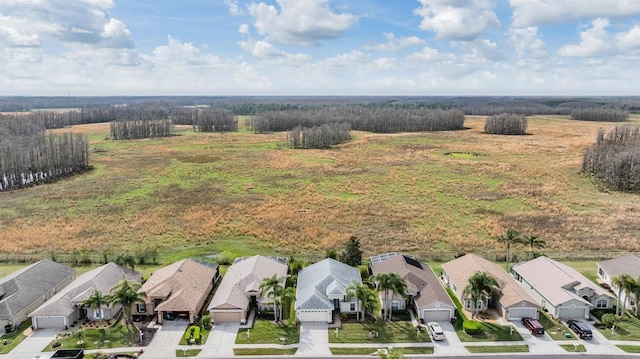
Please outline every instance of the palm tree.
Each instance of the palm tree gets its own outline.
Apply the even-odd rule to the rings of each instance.
[[[346,295],[347,299],[356,298],[358,302],[357,319],[360,322],[360,315],[362,312],[362,320],[366,319],[365,318],[365,311],[369,301],[375,301],[375,296],[369,286],[365,284],[358,282],[354,281],[352,284],[346,287]]]
[[[389,320],[391,316],[391,304],[389,300],[389,292],[402,297],[407,298],[407,285],[404,279],[395,273],[379,273],[373,276],[373,280],[376,284],[377,290],[379,292],[384,292],[383,311],[384,309],[383,318],[385,320]]]
[[[496,279],[492,277],[485,272],[477,271],[469,278],[469,284],[464,289],[462,294],[464,298],[470,297],[472,301],[472,318],[478,313],[477,304],[480,299],[484,299],[488,303],[489,299],[493,297],[498,291],[498,285]]]
[[[95,312],[99,311],[100,315],[99,320],[101,325],[103,320],[103,314],[101,310],[102,306],[109,302],[109,297],[104,295],[100,290],[94,290],[93,294],[81,302],[81,306],[86,306]]]
[[[281,295],[280,315],[280,319],[284,321],[283,309],[285,303],[289,303],[288,304],[289,309],[291,305],[291,300],[295,298],[295,293],[296,295],[295,289],[292,287],[287,287],[282,290]]]
[[[633,288],[633,282],[635,281],[630,275],[626,274],[620,274],[620,275],[613,277],[611,281],[612,285],[617,288],[618,292],[617,296],[618,298],[618,304],[616,308],[616,315],[621,315],[624,313],[626,306],[626,301],[631,292]],[[625,299],[621,304],[621,298],[623,291],[625,294]]]
[[[79,341],[76,343],[80,344],[83,344],[83,340],[85,336],[85,332],[84,330],[80,328],[75,331],[73,335]]]
[[[129,324],[132,320],[131,308],[133,304],[143,302],[146,297],[146,293],[139,291],[141,284],[135,281],[129,281],[123,275],[123,279],[110,289],[109,304],[118,304],[122,305],[125,317],[125,324],[128,331],[130,331]]]
[[[545,247],[546,243],[544,240],[540,239],[538,235],[534,234],[530,235],[528,235],[523,237],[523,242],[529,246],[530,248],[530,259],[533,259],[535,249],[542,249]]]
[[[634,316],[637,317],[638,315],[638,308],[640,305],[638,302],[640,299],[640,276],[639,278],[635,280],[634,286],[632,288],[632,292],[635,298],[635,307]]]
[[[282,284],[284,279],[277,277],[277,274],[272,275],[274,276],[264,278],[259,286],[260,291],[261,295],[265,296],[269,298],[273,297],[274,305],[274,321],[278,321],[278,315],[280,300],[281,293],[284,288]]]
[[[510,228],[505,235],[501,235],[496,238],[498,242],[506,245],[506,259],[507,269],[509,272],[510,253],[510,249],[511,245],[519,244],[523,242],[520,232]]]

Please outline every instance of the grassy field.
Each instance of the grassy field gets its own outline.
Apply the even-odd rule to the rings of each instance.
[[[467,346],[466,349],[471,353],[499,353],[520,352],[529,352],[529,347],[526,345],[501,345],[499,346]]]
[[[285,148],[286,133],[259,135],[246,131],[222,134],[196,133],[184,126],[172,138],[129,141],[111,141],[108,124],[83,125],[60,131],[84,132],[90,137],[93,171],[79,176],[23,190],[0,193],[0,241],[3,253],[29,253],[35,256],[85,249],[96,255],[147,248],[158,248],[162,264],[179,259],[213,254],[225,258],[257,253],[319,257],[325,249],[340,246],[353,234],[360,238],[365,254],[404,250],[426,258],[449,260],[456,251],[486,252],[487,256],[503,254],[493,238],[511,228],[538,234],[547,242],[547,252],[559,254],[588,252],[592,256],[605,256],[608,250],[640,250],[636,221],[640,205],[637,195],[601,191],[579,173],[583,150],[594,142],[597,129],[615,126],[607,123],[578,122],[556,117],[530,118],[528,136],[500,136],[483,134],[484,117],[468,117],[465,131],[407,134],[376,134],[354,131],[353,141],[329,150],[292,150]],[[525,257],[527,248],[514,248],[515,255]]]

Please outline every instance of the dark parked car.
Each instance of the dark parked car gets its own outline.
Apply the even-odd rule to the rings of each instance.
[[[585,323],[581,321],[577,320],[568,320],[567,323],[569,328],[577,334],[579,338],[583,339],[588,340],[592,338],[592,332],[588,325]]]
[[[523,318],[522,321],[523,325],[528,329],[529,329],[533,336],[534,335],[544,335],[544,328],[538,321],[538,320],[531,318]]]

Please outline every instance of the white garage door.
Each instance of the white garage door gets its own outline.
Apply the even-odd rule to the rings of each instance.
[[[558,312],[558,317],[562,319],[577,318],[584,318],[585,316],[585,307],[581,307],[580,306],[576,307],[562,307],[558,308],[559,314]]]
[[[425,322],[438,321],[449,321],[451,317],[451,310],[445,309],[437,309],[435,310],[423,310],[423,318]]]
[[[322,310],[315,311],[311,310],[307,310],[303,311],[298,311],[298,319],[302,322],[307,321],[330,322],[330,317],[331,313],[330,311]]]
[[[509,309],[508,316],[507,320],[519,320],[526,317],[533,318],[538,318],[538,312],[537,308],[533,307],[522,307],[518,308],[513,308]]]
[[[65,324],[64,317],[58,316],[40,316],[36,317],[33,317],[32,320],[36,329],[54,328],[58,328],[65,329]]]

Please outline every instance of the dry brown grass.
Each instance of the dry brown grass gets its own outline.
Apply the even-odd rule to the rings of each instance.
[[[492,238],[510,228],[538,234],[547,241],[548,251],[603,250],[640,250],[638,219],[640,204],[639,195],[602,192],[578,173],[584,149],[593,143],[597,129],[613,124],[571,121],[555,117],[530,118],[528,136],[504,136],[483,134],[484,117],[468,117],[465,131],[385,135],[358,132],[351,142],[330,150],[291,150],[284,148],[285,134],[256,135],[249,133],[219,134],[189,133],[187,128],[180,128],[184,135],[165,139],[117,142],[108,140],[108,124],[85,125],[59,131],[85,132],[92,138],[94,172],[53,184],[0,194],[0,239],[4,252],[37,252],[51,247],[64,251],[80,248],[94,249],[108,247],[127,251],[144,243],[168,252],[189,244],[216,245],[222,241],[236,243],[248,252],[258,247],[284,254],[315,254],[340,245],[352,234],[359,237],[367,253],[401,250],[420,253],[480,250],[502,252]],[[444,155],[448,152],[481,154],[480,156]]]

